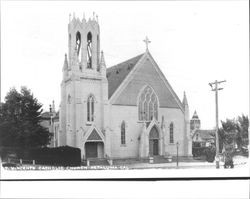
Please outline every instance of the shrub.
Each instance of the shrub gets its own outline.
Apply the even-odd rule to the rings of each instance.
[[[211,146],[207,148],[206,147],[205,152],[206,160],[209,162],[214,162],[215,157],[216,153],[216,149],[215,146]]]
[[[200,157],[205,155],[205,151],[206,147],[193,147],[192,150],[193,157]]]
[[[79,166],[81,163],[81,153],[79,148],[77,148],[66,146],[60,146],[62,147],[51,148],[47,148],[47,147],[35,149],[30,151],[30,155],[29,153],[30,158],[35,160],[37,164],[57,165],[58,166]]]

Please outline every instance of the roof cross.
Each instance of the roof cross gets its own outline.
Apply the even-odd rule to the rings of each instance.
[[[142,41],[145,42],[146,46],[146,50],[148,50],[148,44],[152,42],[148,39],[147,35],[146,38]]]

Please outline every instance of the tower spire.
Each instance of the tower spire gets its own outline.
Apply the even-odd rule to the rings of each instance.
[[[188,107],[188,104],[186,94],[184,90],[184,94],[182,103],[185,107],[186,104]]]

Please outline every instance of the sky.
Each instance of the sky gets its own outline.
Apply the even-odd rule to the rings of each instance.
[[[55,100],[56,108],[59,109],[60,99],[60,84],[62,80],[62,70],[64,58],[64,54],[68,52],[67,46],[68,36],[67,28],[70,13],[81,19],[84,14],[87,19],[93,16],[94,11],[99,17],[101,50],[103,49],[107,68],[145,52],[146,47],[143,41],[147,35],[150,40],[149,50],[165,76],[178,96],[182,101],[184,90],[186,93],[191,117],[196,109],[201,121],[201,129],[213,129],[215,125],[215,94],[207,84],[216,80],[227,80],[219,86],[225,88],[219,91],[219,120],[236,117],[242,114],[249,115],[249,14],[248,1],[155,1],[93,1],[1,1],[1,98],[2,102],[11,87],[15,87],[19,90],[21,86],[27,86],[38,100],[43,104],[43,109],[48,110],[52,100]]]

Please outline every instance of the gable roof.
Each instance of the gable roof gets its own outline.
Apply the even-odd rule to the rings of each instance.
[[[214,139],[215,137],[215,130],[203,130],[197,129],[193,135],[194,138],[195,134],[199,133],[200,136],[202,140]]]
[[[131,71],[140,59],[144,54],[141,54],[137,56],[109,68],[107,68],[107,72],[108,88],[109,98],[110,98],[123,81]]]

